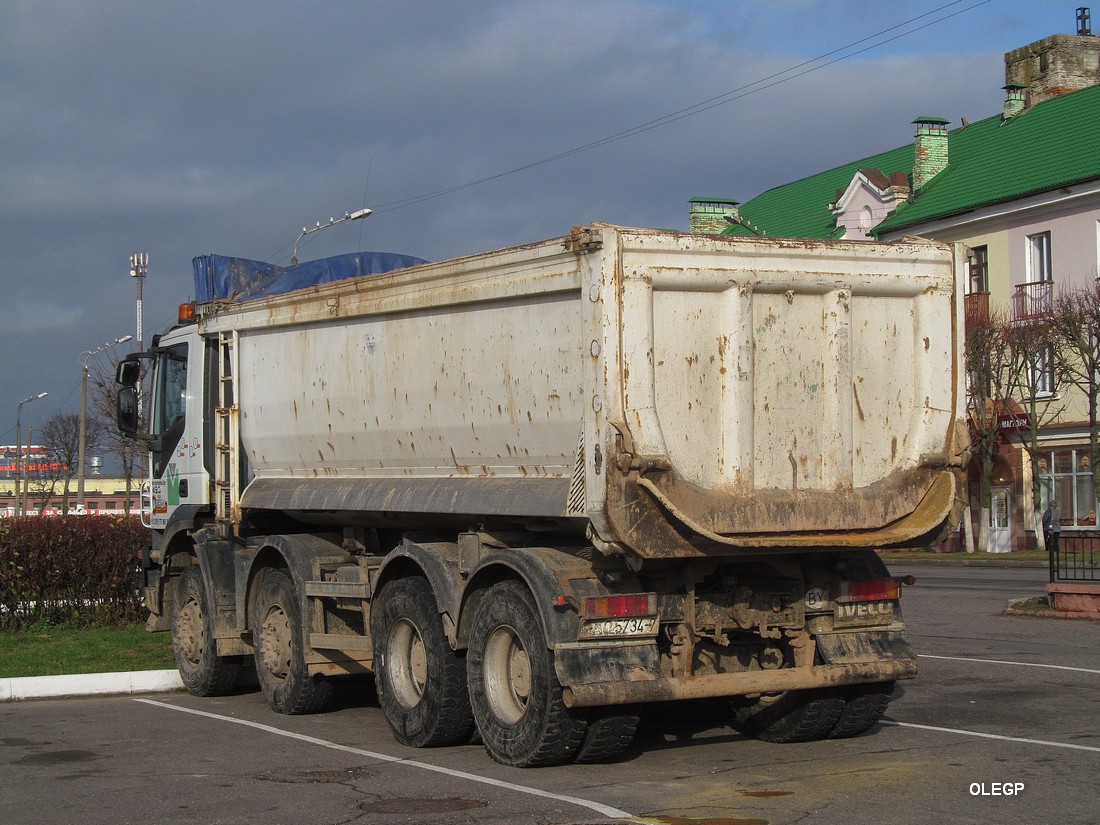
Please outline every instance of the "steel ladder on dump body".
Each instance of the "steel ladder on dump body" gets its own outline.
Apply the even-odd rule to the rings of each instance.
[[[219,334],[218,367],[219,371],[218,396],[214,411],[215,465],[214,469],[215,517],[223,536],[228,536],[233,533],[233,527],[237,520],[240,491],[239,430],[239,408],[234,387],[234,380],[238,367],[238,337],[236,329]]]
[[[366,670],[372,655],[369,627],[370,572],[381,566],[382,556],[360,558],[356,564],[349,564],[345,557],[314,560],[311,580],[305,582],[305,594],[309,602],[308,633],[310,647],[319,650],[341,650],[344,657],[322,656],[323,660],[342,663],[334,666],[345,672],[361,672]],[[219,333],[218,346],[218,396],[215,408],[215,463],[214,472],[215,518],[222,535],[227,538],[233,535],[240,516],[241,470],[240,439],[240,410],[234,381],[239,369],[237,330]],[[358,620],[349,627],[336,616],[339,608],[348,609]]]

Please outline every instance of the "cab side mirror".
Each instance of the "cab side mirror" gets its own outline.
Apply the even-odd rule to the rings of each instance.
[[[124,387],[128,387],[132,388],[136,386],[140,377],[141,367],[140,362],[136,359],[131,359],[127,358],[119,362],[116,368],[116,383]]]
[[[120,387],[117,392],[116,405],[116,421],[118,429],[122,434],[132,436],[137,433],[139,424],[138,417],[137,391],[134,385]]]

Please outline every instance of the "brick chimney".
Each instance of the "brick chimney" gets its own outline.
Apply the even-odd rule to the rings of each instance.
[[[719,233],[729,225],[724,216],[729,212],[736,212],[739,202],[732,199],[704,198],[693,198],[690,202],[689,232],[694,233],[708,233],[715,234]]]
[[[912,185],[914,192],[918,191],[937,174],[948,166],[948,120],[942,118],[929,116],[920,116],[912,122],[917,126],[915,137],[915,153],[912,177]]]
[[[1089,34],[1054,35],[1004,54],[1006,84],[1022,84],[1027,90],[1027,107],[1032,106],[1053,97],[1100,83],[1100,37]]]

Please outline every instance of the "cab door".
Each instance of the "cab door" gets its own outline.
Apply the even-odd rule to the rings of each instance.
[[[151,526],[155,529],[166,528],[174,512],[182,506],[201,506],[210,504],[209,475],[204,463],[203,390],[203,343],[193,326],[167,336],[156,349],[150,416],[150,440]]]

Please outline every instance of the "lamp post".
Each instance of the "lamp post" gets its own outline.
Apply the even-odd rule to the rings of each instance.
[[[298,264],[297,252],[299,243],[304,236],[314,233],[340,223],[347,221],[359,220],[367,217],[372,214],[372,210],[368,208],[364,208],[353,212],[345,212],[344,216],[340,218],[330,218],[329,222],[325,224],[318,222],[315,227],[311,228],[304,227],[294,244],[291,261],[292,266]]]
[[[42,392],[22,400],[19,404],[17,410],[17,423],[16,432],[17,436],[16,447],[16,472],[15,495],[15,516],[22,515],[22,508],[20,492],[21,481],[23,475],[22,471],[23,467],[21,437],[21,410],[23,405],[32,401],[46,397],[48,392]]]
[[[77,505],[80,511],[84,510],[85,496],[86,414],[87,383],[89,370],[88,363],[91,358],[115,345],[127,342],[133,338],[129,334],[101,346],[97,350],[83,352],[81,360],[82,372],[81,405],[79,423],[78,452],[78,490]]]

